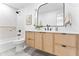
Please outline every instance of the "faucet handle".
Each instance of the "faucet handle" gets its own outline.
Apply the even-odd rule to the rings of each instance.
[[[53,28],[50,28],[50,32],[52,29]]]
[[[18,32],[21,32],[21,30],[18,30]]]
[[[46,32],[46,27],[45,30]]]

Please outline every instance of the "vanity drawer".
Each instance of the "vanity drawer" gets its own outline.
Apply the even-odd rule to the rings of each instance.
[[[34,42],[35,38],[34,40],[35,33],[33,32],[26,32],[26,39],[25,37],[26,41],[26,42],[30,47],[34,47]]]
[[[55,50],[54,51],[55,55],[64,56],[75,56],[76,54],[76,48],[71,48],[73,47],[66,46],[59,44],[55,44]]]
[[[77,36],[75,35],[63,34],[55,34],[55,43],[63,44],[68,46],[75,47],[76,47],[76,44]]]

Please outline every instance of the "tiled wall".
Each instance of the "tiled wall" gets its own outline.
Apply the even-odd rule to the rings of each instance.
[[[11,40],[10,38],[13,38],[16,37],[16,25],[17,25],[17,21],[16,20],[17,20],[16,10],[4,4],[0,3],[0,40],[4,40],[5,41],[6,39],[9,39]],[[4,39],[5,39],[5,40]]]

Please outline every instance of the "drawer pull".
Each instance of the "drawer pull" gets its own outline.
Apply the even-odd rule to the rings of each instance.
[[[62,33],[62,35],[68,35],[66,33]]]
[[[66,47],[66,45],[62,45],[62,47]]]
[[[32,40],[30,38],[27,40]]]

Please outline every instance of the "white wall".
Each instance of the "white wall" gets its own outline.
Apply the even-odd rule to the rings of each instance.
[[[17,24],[17,21],[16,21],[17,20],[16,10],[4,4],[0,3],[0,40],[3,40],[3,39],[10,39],[11,40],[10,38],[16,37],[16,29],[15,30],[13,30],[13,27],[16,27]],[[1,26],[5,26],[4,28],[1,28]],[[12,27],[12,28],[8,28],[8,26]],[[11,32],[10,30],[12,30]],[[7,27],[6,26],[7,26]],[[6,28],[5,28],[6,27]]]
[[[71,14],[72,18],[72,25],[71,28],[72,26],[71,30],[77,32],[79,32],[79,3],[73,3],[75,4],[70,4],[70,10],[69,10]]]
[[[6,5],[2,4],[0,4],[0,26],[4,26],[2,25],[6,26],[4,25],[9,26],[16,26],[16,17],[17,17],[14,9]]]

